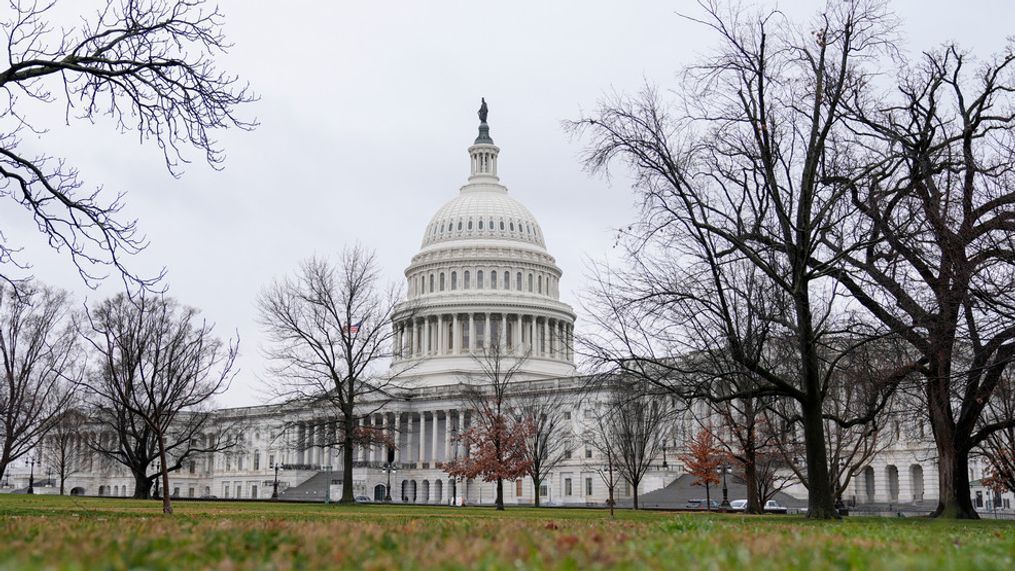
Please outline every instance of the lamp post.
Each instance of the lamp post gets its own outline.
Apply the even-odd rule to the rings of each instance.
[[[666,443],[664,440],[663,447],[663,451],[662,449],[663,454],[662,467],[664,470],[668,468],[668,464],[666,458],[666,452],[667,448]]]
[[[725,460],[720,469],[722,470],[723,486],[722,488],[723,498],[722,502],[720,506],[723,510],[727,510],[731,507],[728,498],[728,493],[727,480],[726,475],[729,470],[729,465]]]
[[[28,488],[26,492],[28,494],[34,494],[34,469],[35,459],[33,458],[30,462],[30,476]]]
[[[273,491],[271,497],[274,500],[278,499],[278,482],[279,464],[276,462],[273,466],[274,472],[273,487]]]

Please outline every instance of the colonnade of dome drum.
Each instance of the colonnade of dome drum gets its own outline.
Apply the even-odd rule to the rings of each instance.
[[[500,310],[468,311],[416,316],[395,322],[396,359],[407,359],[440,356],[450,356],[491,353],[496,347],[500,354],[573,361],[573,323],[568,319],[534,313]]]

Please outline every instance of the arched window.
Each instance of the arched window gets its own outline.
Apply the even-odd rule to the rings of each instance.
[[[439,276],[439,290],[444,292],[445,288],[445,276],[444,272],[441,272]]]
[[[484,222],[481,218],[478,223],[478,228],[479,230],[483,230],[484,228]]]
[[[484,274],[482,270],[478,270],[480,271],[477,271],[477,289],[483,289],[484,285]]]
[[[533,274],[529,273],[528,278],[528,290],[530,293],[533,292]]]
[[[457,289],[457,272],[452,270],[451,275],[451,290],[453,291]]]
[[[467,229],[471,231],[473,227],[473,223],[471,217],[468,221],[467,225]]]
[[[510,274],[508,271],[504,271],[503,274],[503,285],[504,289],[509,290],[510,288]]]
[[[522,274],[523,273],[519,272],[516,275],[516,290],[521,291],[522,291]]]
[[[491,289],[497,289],[498,273],[498,272],[494,270],[495,271],[491,271],[490,281],[491,287]]]
[[[543,276],[539,274],[537,281],[538,286],[537,291],[537,293],[543,294]]]
[[[465,270],[464,275],[464,289],[469,289],[470,287],[470,272]]]
[[[515,229],[513,220],[509,224],[509,228],[511,232],[514,232]]]
[[[429,289],[432,294],[435,290],[435,278],[434,274],[431,273],[429,276]]]
[[[502,232],[505,228],[505,225],[503,219],[501,219],[500,222],[500,230],[502,230]]]
[[[457,230],[460,231],[461,231],[463,225],[461,219],[458,221]]]

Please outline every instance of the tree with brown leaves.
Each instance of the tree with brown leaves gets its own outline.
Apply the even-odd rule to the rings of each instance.
[[[702,428],[687,445],[688,452],[679,456],[684,465],[686,472],[693,476],[695,485],[705,486],[706,492],[706,499],[707,509],[711,511],[710,485],[720,484],[720,470],[725,462],[724,453],[710,428]]]

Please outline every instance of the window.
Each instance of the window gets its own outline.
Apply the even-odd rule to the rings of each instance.
[[[565,411],[563,414],[563,419],[566,420],[571,420],[571,412],[569,411]]]
[[[505,225],[503,219],[501,219],[500,222],[499,227],[500,225],[500,230],[502,230],[502,232],[505,228]]]
[[[572,457],[572,450],[568,449],[566,449],[564,453],[564,458],[567,459],[571,459]]]
[[[257,499],[258,497],[258,486],[255,484],[251,486],[251,498],[253,499]]]
[[[530,293],[533,292],[533,275],[530,273],[528,276],[528,290]]]
[[[587,459],[591,459],[593,455],[592,449],[590,447],[586,447],[585,450],[585,458]]]
[[[195,474],[196,470],[196,464],[194,461],[190,461],[188,465],[188,470],[189,474]]]
[[[458,221],[457,230],[460,231],[462,230],[462,221],[460,220]]]
[[[543,291],[543,278],[541,274],[539,277],[538,275],[538,286],[537,293],[542,293]]]
[[[253,465],[253,469],[255,470],[259,470],[260,468],[260,451],[255,450],[254,454]]]
[[[587,496],[588,496],[592,495],[593,491],[593,480],[590,476],[585,479],[585,491]]]
[[[457,272],[452,270],[451,275],[451,290],[456,290],[457,288]]]
[[[572,478],[564,478],[564,496],[572,496]]]
[[[473,223],[471,219],[470,219],[467,224],[467,228],[468,230],[472,230],[473,227]]]
[[[435,290],[435,278],[434,274],[431,273],[429,276],[429,290],[432,294]]]
[[[584,412],[584,418],[587,419],[594,419],[594,410],[590,408],[591,409],[585,409]]]
[[[243,463],[244,457],[245,456],[241,455],[237,458],[237,470],[241,472],[244,468],[243,467],[244,461]]]
[[[519,272],[516,275],[516,290],[521,291],[522,291],[522,274],[523,273]]]
[[[520,498],[523,494],[523,480],[519,479],[520,480],[516,480],[516,496]]]
[[[478,228],[479,230],[483,230],[484,228],[484,222],[481,218],[478,223]]]
[[[273,454],[269,455],[269,465],[268,467],[273,469],[275,465],[275,456],[276,455]]]
[[[173,489],[172,496],[170,497],[177,498],[180,496],[180,488],[176,485]]]
[[[464,289],[469,289],[470,287],[470,272],[465,270],[464,275]]]
[[[223,492],[223,497],[227,499],[230,497],[230,493],[229,484],[228,482],[223,482],[222,486]]]
[[[445,289],[445,275],[442,271],[439,276],[439,290],[443,292]]]
[[[513,232],[514,232],[515,226],[514,228],[514,223],[512,220],[509,224],[510,231]]]
[[[188,497],[191,498],[195,497],[195,489],[194,487],[190,487],[189,489],[188,487]]]
[[[548,486],[545,484],[541,484],[539,488],[539,495],[542,497],[548,496],[549,494],[548,490]]]
[[[477,289],[483,289],[484,285],[483,286],[484,278],[484,274],[482,270],[478,271],[477,272]]]
[[[510,289],[510,274],[508,271],[504,271],[506,272],[503,272],[503,288],[507,290],[508,289]]]
[[[498,276],[498,272],[496,271],[492,271],[490,277],[491,289],[497,289]]]
[[[242,498],[242,484],[237,483],[235,487],[235,498],[239,499]]]

